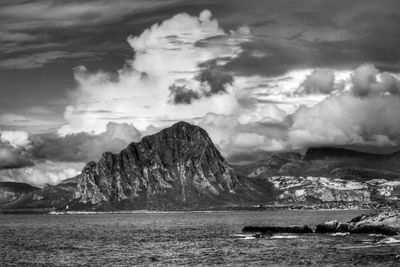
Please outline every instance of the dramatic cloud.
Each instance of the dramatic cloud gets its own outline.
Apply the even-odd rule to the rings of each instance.
[[[371,145],[379,147],[388,146],[398,146],[400,143],[400,118],[396,115],[400,110],[400,98],[382,95],[370,97],[358,97],[348,93],[344,93],[338,96],[333,96],[329,98],[312,108],[300,108],[293,116],[293,124],[289,132],[289,144],[294,148],[299,148],[311,146],[328,145]]]
[[[56,2],[44,0],[45,1],[12,1],[18,3],[9,3],[3,4],[0,11],[0,15],[3,21],[2,27],[9,30],[24,30],[28,28],[55,27],[64,27],[88,25],[95,25],[100,23],[111,22],[129,13],[134,13],[162,5],[169,4],[174,1],[166,1],[160,2],[151,0],[147,1],[141,0],[132,2],[132,1],[123,0],[116,3],[112,3],[108,1],[93,1],[89,0],[84,3],[74,1],[70,2]]]
[[[30,144],[27,133],[22,131],[2,131],[0,134],[0,169],[17,168],[34,165],[33,163],[29,158],[27,154],[27,149],[29,148]]]
[[[5,181],[10,181],[25,182],[36,185],[41,186],[45,184],[55,184],[64,179],[72,177],[79,174],[84,164],[89,161],[98,159],[104,151],[118,152],[129,145],[132,142],[140,140],[141,136],[140,132],[131,125],[127,124],[108,123],[106,131],[97,135],[86,133],[71,134],[64,137],[61,137],[54,134],[39,134],[28,136],[27,133],[20,131],[4,131],[0,133],[0,180]]]
[[[353,84],[352,91],[356,96],[364,97],[370,95],[384,93],[389,93],[394,95],[398,95],[400,91],[400,84],[398,80],[391,74],[387,72],[380,74],[379,70],[375,68],[372,64],[363,64],[356,69],[351,79]]]
[[[33,162],[25,155],[25,152],[20,151],[22,150],[17,150],[11,147],[5,146],[4,144],[0,143],[0,169],[10,169],[19,168],[27,166],[32,166]]]
[[[233,77],[232,75],[228,73],[224,73],[217,65],[215,61],[212,61],[212,62],[201,65],[205,67],[204,68],[201,72],[197,78],[200,82],[209,84],[208,85],[209,89],[209,91],[204,92],[205,96],[211,96],[215,94],[222,93],[226,93],[226,91],[225,86],[228,84],[232,85],[233,81]]]
[[[286,145],[283,139],[287,131],[287,126],[285,121],[281,121],[280,119],[285,120],[285,117],[272,119],[268,114],[263,114],[270,119],[262,122],[244,120],[240,121],[240,117],[235,116],[217,115],[219,114],[210,113],[205,116],[203,120],[199,122],[199,126],[200,126],[207,130],[212,140],[226,157],[231,158],[236,155],[245,153],[250,154],[259,151],[279,151],[285,149]],[[267,110],[276,111],[276,107],[273,107],[264,109]]]
[[[30,184],[41,187],[47,184],[54,185],[68,178],[71,178],[79,174],[85,163],[56,162],[46,161],[38,163],[34,166],[15,169],[8,169],[0,170],[0,181],[6,181],[21,182]]]
[[[155,24],[138,36],[129,36],[128,41],[135,52],[135,58],[116,74],[101,72],[90,74],[84,66],[75,69],[75,78],[79,85],[78,89],[73,94],[75,104],[67,107],[65,111],[65,118],[68,122],[58,133],[63,134],[74,133],[84,131],[88,132],[93,131],[98,133],[104,130],[108,121],[130,122],[143,131],[150,123],[159,126],[167,124],[172,120],[191,119],[203,116],[208,112],[227,114],[232,113],[239,105],[235,95],[235,90],[232,86],[233,78],[227,73],[220,71],[219,67],[241,52],[239,44],[250,37],[247,28],[241,28],[234,32],[226,33],[219,26],[217,20],[213,19],[210,11],[204,10],[197,18],[186,14],[179,14],[159,24]],[[109,110],[108,114],[93,112],[97,110]]]
[[[335,81],[334,71],[330,69],[316,69],[309,75],[306,78],[302,85],[306,94],[330,94],[333,90],[334,92],[334,79]]]
[[[198,65],[201,69],[199,75],[193,78],[200,82],[200,90],[193,90],[186,88],[186,84],[178,85],[183,82],[178,80],[178,81],[169,87],[170,92],[170,101],[175,104],[191,104],[195,100],[205,97],[211,97],[217,94],[223,94],[227,93],[226,85],[233,85],[233,80],[234,80],[232,75],[221,70],[217,65],[215,60],[212,61],[204,63]]]
[[[28,55],[24,55],[20,57],[16,57],[5,59],[0,62],[0,68],[9,69],[31,69],[41,67],[48,63],[55,61],[55,60],[68,58],[69,59],[76,58],[74,59],[83,58],[87,58],[97,56],[93,53],[83,52],[71,53],[60,51],[50,51],[48,52],[44,52]]]
[[[208,114],[199,124],[209,132],[212,139],[230,160],[243,160],[243,154],[249,159],[253,157],[249,154],[262,155],[262,152],[299,150],[314,146],[359,146],[385,148],[394,148],[400,146],[400,98],[396,92],[399,81],[397,74],[379,73],[373,65],[362,65],[351,74],[342,73],[337,77],[323,74],[318,70],[310,72],[298,86],[305,87],[307,82],[320,89],[329,79],[329,90],[325,91],[329,96],[321,101],[308,106],[302,105],[292,113],[286,113],[274,103],[259,103],[248,107],[239,114],[228,116],[213,114]],[[362,85],[371,87],[374,93],[358,94],[353,91]],[[288,95],[286,100],[296,96]],[[360,69],[362,73],[367,73],[367,75],[360,75]],[[333,90],[338,87],[343,90]],[[323,93],[314,91],[314,93]],[[368,70],[376,70],[372,72]]]
[[[0,32],[2,59],[0,66],[1,87],[4,92],[0,116],[1,130],[21,129],[36,134],[28,136],[21,132],[2,132],[0,139],[0,167],[9,172],[16,171],[7,168],[35,169],[31,165],[41,166],[44,180],[55,181],[45,170],[55,162],[87,161],[98,158],[103,151],[111,150],[115,152],[144,135],[155,132],[179,120],[185,120],[204,127],[225,156],[242,160],[246,158],[258,158],[270,151],[290,150],[323,145],[354,145],[397,148],[399,144],[399,122],[397,118],[400,90],[398,68],[400,60],[398,29],[400,25],[400,16],[394,10],[399,6],[397,1],[341,1],[322,5],[316,0],[307,1],[295,7],[288,0],[277,1],[265,0],[244,2],[239,0],[205,1],[114,1],[55,2],[45,1],[7,1],[0,4]],[[208,7],[219,20],[214,19],[210,11],[204,9]],[[59,178],[65,175],[53,169]],[[77,66],[72,75],[70,66]],[[126,42],[120,41],[131,33]]]
[[[45,134],[35,135],[31,137],[32,146],[31,151],[33,158],[40,159],[63,161],[80,161],[87,162],[93,160],[97,160],[103,152],[110,151],[116,153],[123,149],[132,142],[140,140],[141,136],[140,132],[131,125],[125,123],[121,124],[113,123],[108,123],[105,132],[98,134],[83,133],[71,134],[61,137],[54,134]]]
[[[29,145],[30,143],[29,139],[27,138],[29,137],[28,133],[21,131],[3,131],[1,132],[0,133],[0,141],[9,143],[13,148],[25,147]]]
[[[170,93],[170,101],[174,104],[191,104],[194,100],[198,100],[200,98],[200,94],[196,91],[189,89],[188,89],[183,85],[181,86],[174,84],[169,87]]]

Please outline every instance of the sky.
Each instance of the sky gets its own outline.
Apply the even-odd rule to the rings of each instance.
[[[181,120],[203,127],[228,161],[237,163],[261,160],[268,152],[303,151],[309,147],[338,146],[383,153],[400,149],[400,37],[400,4],[398,0],[355,0],[351,1],[337,0],[246,0],[174,0],[56,1],[2,0],[0,7],[0,181],[19,181],[41,186],[53,184],[78,174],[86,162],[98,159],[104,151],[117,152],[129,144]]]

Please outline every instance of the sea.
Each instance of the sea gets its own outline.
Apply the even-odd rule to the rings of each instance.
[[[245,226],[261,226],[274,225],[278,226],[307,225],[314,227],[320,223],[335,219],[346,221],[365,212],[358,210],[309,210],[305,211],[232,211],[210,212],[136,212],[120,214],[113,213],[93,214],[45,215],[0,215],[0,266],[185,266],[360,266],[400,266],[400,236],[388,237],[376,235],[295,234],[279,234],[263,238],[255,238],[249,235],[243,235],[241,229]]]

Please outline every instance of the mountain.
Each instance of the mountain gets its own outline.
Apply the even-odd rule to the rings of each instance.
[[[291,173],[290,171],[291,167],[290,167],[293,163],[301,161],[302,155],[298,153],[292,152],[288,152],[284,153],[277,153],[271,154],[267,156],[263,160],[249,164],[241,165],[232,165],[238,172],[246,176],[253,177],[257,177],[261,175],[264,176],[273,176],[282,174],[287,173]]]
[[[235,167],[238,172],[251,178],[263,179],[274,184],[277,200],[285,202],[302,202],[306,201],[317,202],[360,202],[383,201],[395,201],[400,199],[400,153],[384,154],[374,154],[339,148],[322,147],[324,148],[309,148],[303,156],[297,153],[280,153],[271,155],[265,160],[250,164]]]
[[[308,161],[312,160],[335,159],[346,159],[344,158],[351,159],[364,160],[385,159],[390,158],[392,154],[376,154],[358,151],[348,149],[344,148],[330,147],[317,147],[315,148],[309,148],[306,152],[304,156],[304,160],[308,160]],[[397,153],[393,154],[394,155]]]
[[[0,182],[0,204],[10,203],[16,201],[33,192],[39,190],[39,188],[24,183],[10,182]]]
[[[168,128],[163,130],[156,134],[144,137],[140,142],[131,144],[117,155],[106,151],[98,162],[89,162],[83,169],[81,174],[73,178],[68,179],[55,186],[49,186],[6,208],[47,208],[54,207],[58,209],[68,208],[75,210],[107,210],[130,209],[153,209],[162,210],[185,209],[202,209],[263,203],[272,199],[271,183],[254,179],[249,179],[237,173],[226,161],[213,144],[206,131],[201,128],[185,122],[179,122]]]
[[[10,201],[0,203],[1,209],[54,209],[63,210],[67,208],[71,210],[130,210],[139,209],[162,210],[196,210],[247,207],[266,204],[275,201],[287,203],[317,203],[350,202],[365,203],[398,201],[400,197],[400,160],[399,153],[381,155],[336,148],[311,148],[303,155],[292,152],[270,154],[262,161],[244,165],[229,165],[216,148],[205,130],[185,122],[180,122],[153,135],[143,137],[140,142],[132,143],[126,148],[116,154],[105,152],[98,162],[91,161],[84,167],[81,174],[66,180],[55,186],[47,186],[41,189],[36,189],[12,198]]]
[[[400,181],[388,181],[381,179],[374,179],[366,182],[362,182],[351,180],[346,180],[328,177],[303,176],[299,177],[291,176],[275,176],[266,178],[267,181],[272,182],[277,193],[276,199],[286,203],[291,202],[295,203],[304,202],[318,203],[329,202],[356,202],[360,203],[383,202],[390,202],[400,200]]]
[[[336,148],[324,147],[322,148],[311,148],[307,150],[304,157],[297,153],[282,153],[270,155],[268,159],[254,163],[240,166],[236,168],[239,173],[252,177],[288,176],[319,176],[335,178],[347,180],[354,180],[364,182],[374,179],[384,179],[390,181],[400,180],[400,152],[389,154],[375,154],[362,152],[341,148]]]

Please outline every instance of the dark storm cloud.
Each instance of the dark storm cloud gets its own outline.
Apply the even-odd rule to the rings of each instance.
[[[62,137],[52,133],[29,135],[27,133],[19,131],[0,131],[0,181],[8,181],[23,182],[41,186],[47,183],[56,184],[62,180],[76,176],[83,167],[84,163],[93,160],[98,160],[104,151],[118,152],[122,149],[126,148],[131,142],[139,141],[141,135],[139,131],[131,125],[123,123],[109,123],[105,132],[98,134],[92,134],[84,133],[72,134]]]
[[[198,100],[200,98],[200,94],[197,92],[193,90],[189,89],[184,86],[174,84],[169,87],[170,93],[170,102],[174,104],[191,104],[194,100]]]
[[[289,70],[301,67],[307,67],[307,61],[303,61],[303,59],[308,57],[306,53],[308,51],[294,51],[292,47],[282,44],[274,42],[268,42],[265,40],[255,40],[253,41],[242,44],[243,51],[238,57],[227,63],[224,67],[225,70],[234,72],[241,75],[258,75],[273,76],[283,74]],[[266,55],[259,57],[253,55],[257,51],[261,51]]]
[[[67,58],[70,60],[80,58],[91,61],[95,56],[100,56],[106,51],[126,54],[131,51],[125,40],[129,34],[143,30],[148,24],[155,23],[159,17],[157,10],[168,5],[173,5],[175,1],[129,1],[125,0],[117,1],[58,1],[58,2],[42,0],[43,1],[8,1],[0,3],[0,40],[2,44],[0,50],[3,60],[0,68],[7,69],[21,69],[41,67],[45,64]]]
[[[97,135],[86,133],[81,133],[66,135],[65,137],[61,137],[55,134],[41,134],[30,136],[31,144],[30,152],[33,159],[47,159],[55,161],[63,161],[67,162],[72,161],[83,161],[85,162],[97,159],[104,151],[110,151],[115,153],[126,147],[129,143],[140,140],[141,134],[137,129],[130,125],[125,123],[108,123],[107,126],[106,131]]]
[[[175,104],[190,104],[194,101],[204,97],[210,97],[217,94],[222,94],[226,93],[226,86],[233,83],[233,76],[230,74],[224,71],[219,67],[217,66],[215,61],[199,64],[201,69],[199,74],[193,78],[199,81],[204,85],[204,90],[196,91],[186,87],[186,85],[172,84],[169,88],[170,93],[169,102]]]
[[[225,72],[218,67],[215,61],[211,62],[203,63],[201,67],[203,68],[201,72],[197,77],[198,80],[203,83],[207,83],[209,87],[209,91],[205,91],[204,95],[208,97],[217,94],[222,93],[226,93],[225,85],[232,84],[233,80],[233,76],[230,74]]]
[[[73,59],[82,58],[92,58],[97,56],[100,54],[88,53],[84,52],[70,53],[59,51],[52,51],[48,52],[44,52],[28,55],[26,56],[22,55],[18,57],[14,57],[2,60],[0,63],[0,68],[9,69],[30,69],[42,67],[46,64],[53,62],[57,60],[64,59],[68,58],[69,60]]]
[[[12,169],[25,167],[29,166],[33,166],[34,163],[30,160],[26,153],[25,149],[21,148],[15,148],[6,143],[0,141],[0,169]]]
[[[263,18],[257,16],[257,11],[253,15],[255,22],[246,16],[246,10],[242,11],[243,19],[249,25],[254,36],[253,40],[242,45],[243,50],[242,54],[227,65],[227,69],[246,75],[257,74],[271,76],[282,74],[292,69],[321,67],[332,68],[354,68],[365,62],[370,62],[385,70],[393,70],[398,69],[400,62],[400,53],[398,49],[400,42],[400,36],[396,33],[400,25],[399,15],[400,9],[400,3],[393,1],[374,2],[370,1],[353,1],[349,2],[337,1],[333,2],[323,1],[307,1],[296,7],[287,5],[288,1],[273,2],[265,0],[258,8],[265,11]],[[263,52],[264,56],[256,56],[257,52]],[[233,5],[240,5],[234,1]]]
[[[61,52],[70,55],[78,53],[89,53],[82,58],[87,60],[106,51],[117,57],[128,57],[132,52],[125,40],[128,35],[137,35],[149,26],[181,12],[195,14],[205,8],[210,9],[226,31],[241,25],[249,25],[255,37],[254,43],[243,45],[244,51],[239,58],[227,67],[244,73],[264,73],[274,75],[303,65],[323,67],[344,66],[354,67],[364,62],[371,62],[380,67],[392,68],[399,63],[400,53],[397,48],[400,42],[397,32],[400,25],[399,4],[396,0],[378,1],[337,1],[333,2],[314,0],[298,3],[294,6],[292,1],[264,1],[250,0],[245,2],[236,0],[212,1],[208,0],[196,1],[87,1],[83,3],[78,1],[62,1],[56,2],[44,1],[7,1],[0,3],[0,37],[3,41],[1,52],[8,62],[25,56],[30,57],[44,52],[49,53]],[[268,54],[265,59],[252,57],[255,48]],[[58,55],[51,60],[47,60],[43,64],[65,58]],[[10,64],[11,67],[24,66],[21,64]],[[7,68],[8,64],[3,63],[2,67]]]
[[[85,162],[98,159],[104,151],[118,152],[132,142],[139,141],[141,137],[141,133],[133,126],[125,123],[108,123],[105,132],[98,134],[80,133],[67,135],[62,137],[52,133],[46,133],[30,135],[25,137],[25,133],[18,131],[0,132],[0,134],[8,134],[8,138],[3,136],[0,142],[0,169],[22,168],[24,167],[33,166],[35,162],[40,162],[46,160],[61,162],[76,162],[80,161]],[[22,138],[18,136],[24,134]]]

